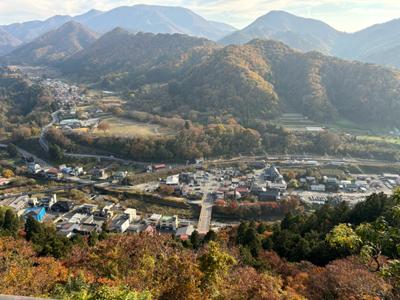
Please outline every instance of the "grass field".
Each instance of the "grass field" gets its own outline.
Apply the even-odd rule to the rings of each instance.
[[[93,134],[100,136],[130,137],[151,137],[163,135],[172,135],[174,134],[173,130],[154,124],[142,123],[120,118],[110,118],[104,120],[110,125],[110,129],[104,132],[97,129],[93,131]]]
[[[389,136],[372,136],[362,135],[357,137],[357,140],[371,142],[375,142],[379,143],[386,144],[400,145],[400,139],[399,137]]]

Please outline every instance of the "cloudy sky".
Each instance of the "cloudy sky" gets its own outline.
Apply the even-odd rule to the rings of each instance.
[[[0,0],[0,24],[6,24],[36,19],[44,19],[56,14],[68,14],[73,15],[82,13],[93,8],[101,10],[107,10],[118,6],[140,4],[138,3],[183,6],[190,9],[206,18],[225,22],[240,28],[247,25],[259,16],[264,14],[271,10],[285,10],[301,16],[320,19],[340,30],[352,32],[376,23],[381,23],[396,18],[400,18],[400,0],[394,0],[141,0],[137,1],[133,0]]]

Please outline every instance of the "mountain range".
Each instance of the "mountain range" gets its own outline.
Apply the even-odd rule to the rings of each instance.
[[[227,24],[207,20],[186,8],[178,7],[147,5],[135,5],[118,7],[108,11],[91,10],[84,14],[76,16],[55,16],[43,21],[32,21],[0,26],[0,55],[8,54],[19,46],[30,42],[44,34],[59,27],[68,22],[73,21],[79,22],[88,29],[100,35],[119,27],[135,32],[166,33],[177,33],[206,38],[220,43],[224,45],[235,44],[244,44],[254,39],[270,39],[283,42],[293,48],[304,52],[311,51],[318,51],[324,54],[352,60],[356,60],[400,68],[400,18],[386,23],[375,25],[354,33],[347,33],[336,30],[322,21],[301,17],[282,11],[272,11],[260,17],[242,30],[238,30]]]
[[[48,64],[57,63],[87,47],[97,39],[97,34],[84,27],[80,23],[73,21],[69,21],[57,29],[44,34],[30,42],[19,47],[10,54],[4,56],[2,60],[9,64]]]
[[[376,65],[347,61],[314,52],[305,53],[295,50],[280,42],[257,39],[243,45],[231,45],[224,47],[208,40],[179,34],[166,34],[134,33],[118,28],[106,34],[86,48],[67,58],[58,66],[64,74],[81,82],[93,83],[103,88],[129,92],[136,100],[136,107],[142,105],[147,109],[156,109],[167,112],[174,112],[195,110],[218,115],[228,113],[236,116],[243,120],[258,118],[273,118],[283,111],[296,111],[321,122],[329,122],[339,118],[347,119],[360,124],[379,124],[387,126],[400,126],[400,72]]]
[[[283,11],[272,11],[256,20],[246,27],[227,36],[219,41],[223,44],[243,44],[255,39],[270,39],[284,42],[291,47],[303,51],[310,51],[314,50],[322,52],[323,54],[335,56],[345,59],[357,60],[365,62],[380,64],[395,67],[400,67],[400,24],[400,19],[393,20],[387,23],[375,25],[354,33],[348,33],[337,31],[326,23],[312,19],[299,17]]]
[[[236,30],[234,27],[220,22],[209,21],[198,15],[188,9],[180,7],[157,6],[149,5],[135,5],[119,7],[105,12],[97,10],[91,10],[84,14],[76,16],[55,16],[43,21],[32,21],[0,26],[0,55],[8,53],[17,46],[21,44],[30,42],[43,34],[55,29],[70,21],[75,21],[80,23],[93,31],[101,34],[110,31],[117,27],[121,27],[135,32],[166,33],[178,33],[207,38],[213,40],[217,40],[230,33]]]

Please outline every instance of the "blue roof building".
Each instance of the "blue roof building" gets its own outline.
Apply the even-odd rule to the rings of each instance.
[[[32,216],[36,221],[41,222],[44,218],[46,214],[46,209],[43,207],[32,207],[25,210],[24,217],[26,219],[30,216]]]

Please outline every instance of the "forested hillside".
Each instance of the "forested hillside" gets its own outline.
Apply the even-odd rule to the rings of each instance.
[[[34,84],[17,71],[13,71],[7,68],[0,68],[0,128],[9,131],[18,127],[21,129],[20,125],[29,124],[29,127],[25,127],[25,129],[30,131],[35,127],[41,126],[47,122],[49,118],[49,112],[53,99],[49,91],[39,86]]]
[[[245,222],[217,233],[210,231],[204,237],[195,232],[184,241],[166,234],[161,235],[141,234],[117,234],[108,232],[107,225],[99,235],[96,231],[85,237],[78,235],[70,239],[57,234],[53,224],[40,223],[29,217],[24,227],[12,210],[0,206],[0,289],[2,293],[15,295],[49,297],[57,299],[147,299],[266,299],[270,300],[299,299],[319,300],[324,299],[398,299],[400,294],[399,265],[399,191],[390,197],[382,194],[373,195],[352,209],[346,203],[326,204],[313,213],[288,214],[281,223]]]
[[[67,74],[71,75],[81,80],[92,81],[101,81],[102,86],[115,87],[127,89],[140,86],[146,83],[165,82],[172,78],[176,78],[178,70],[182,63],[188,61],[193,65],[197,64],[209,51],[208,48],[216,48],[217,46],[212,42],[205,39],[196,38],[178,34],[161,34],[143,33],[133,34],[121,28],[117,28],[112,31],[104,35],[87,49],[78,53],[67,60],[61,66],[62,70]]]
[[[50,64],[57,63],[92,44],[97,39],[97,34],[96,34],[75,21],[70,21],[57,29],[49,32],[26,44],[16,49],[1,60],[9,64]]]
[[[361,124],[371,123],[389,127],[400,126],[400,121],[397,116],[400,112],[400,72],[373,65],[346,61],[326,56],[316,52],[302,53],[291,49],[283,43],[263,40],[255,40],[245,45],[229,46],[222,48],[207,40],[180,35],[131,34],[121,29],[117,29],[105,35],[87,49],[76,54],[62,64],[61,68],[67,75],[89,82],[95,82],[104,88],[123,90],[133,95],[140,95],[144,86],[148,94],[133,99],[146,108],[156,107],[166,111],[196,110],[214,114],[230,113],[244,121],[256,118],[275,118],[280,112],[291,111],[299,112],[313,119],[324,123],[334,121],[339,117]]]

